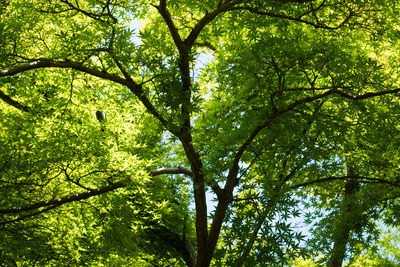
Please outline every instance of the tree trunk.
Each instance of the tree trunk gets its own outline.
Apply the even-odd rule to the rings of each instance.
[[[331,267],[338,267],[342,266],[344,258],[346,254],[346,247],[349,240],[350,233],[353,228],[355,222],[354,219],[354,212],[356,208],[356,201],[355,203],[356,194],[359,189],[359,184],[356,178],[350,178],[355,176],[354,173],[353,167],[348,165],[347,176],[350,177],[346,182],[340,216],[335,228],[335,232],[333,237],[334,243],[332,250],[330,259],[326,266]]]

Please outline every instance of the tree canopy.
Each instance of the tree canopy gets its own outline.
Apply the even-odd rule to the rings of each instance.
[[[374,251],[380,231],[378,225],[398,227],[400,222],[400,111],[399,46],[400,30],[398,7],[395,0],[206,0],[202,1],[182,0],[2,0],[0,6],[0,261],[11,266],[269,266],[289,265],[300,259],[330,266],[341,266],[345,262],[363,262],[365,251]],[[374,258],[373,262],[388,261],[384,255]],[[385,242],[386,249],[390,252],[390,242]]]

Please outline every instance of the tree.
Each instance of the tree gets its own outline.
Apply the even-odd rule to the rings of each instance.
[[[322,222],[330,210],[354,213],[344,191],[342,209],[333,196],[355,181],[359,185],[354,202],[362,202],[370,192],[368,209],[373,212],[389,200],[394,204],[382,207],[387,212],[395,211],[399,190],[398,176],[399,114],[392,111],[399,108],[397,69],[397,11],[394,1],[288,0],[264,1],[231,0],[190,1],[8,0],[2,2],[0,22],[1,50],[0,72],[1,152],[0,171],[1,259],[8,264],[114,264],[207,266],[211,265],[248,266],[282,263],[308,252],[302,245],[303,236],[290,225],[290,219],[301,216],[300,201],[311,203],[315,210],[326,209],[327,213],[313,212]],[[345,174],[347,157],[356,163],[356,174]],[[382,214],[376,212],[365,220],[359,228],[360,232]],[[348,237],[355,228],[337,223]],[[329,234],[323,234],[320,241],[330,244]],[[203,67],[200,62],[207,57],[211,59]],[[207,201],[207,194],[215,197],[214,202]],[[328,246],[322,253],[327,255],[331,252]]]

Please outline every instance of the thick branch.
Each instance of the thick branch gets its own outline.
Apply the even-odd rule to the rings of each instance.
[[[210,263],[212,253],[207,245],[208,241],[207,204],[206,206],[205,186],[203,170],[203,165],[200,157],[193,145],[191,133],[191,127],[190,122],[191,110],[189,109],[191,98],[191,86],[190,63],[189,52],[196,38],[195,37],[189,41],[182,41],[178,31],[172,20],[171,15],[167,9],[166,0],[160,0],[160,4],[156,8],[163,18],[167,25],[171,35],[178,50],[180,55],[179,64],[181,74],[182,86],[182,105],[181,110],[183,118],[182,124],[179,131],[174,133],[180,140],[184,148],[187,157],[191,165],[192,173],[194,195],[196,211],[196,231],[198,256],[196,265],[201,266],[208,266]],[[205,22],[204,26],[209,22]]]
[[[26,219],[40,214],[48,211],[57,207],[58,206],[52,206],[48,207],[32,213],[18,217],[18,218],[6,221],[4,221],[0,222],[0,225],[4,225],[18,222]]]
[[[166,4],[166,0],[160,0],[160,4],[157,6],[155,6],[163,18],[167,25],[171,34],[175,44],[179,50],[180,52],[184,51],[188,50],[187,49],[179,34],[178,30],[174,24],[172,20],[171,15],[168,10]]]
[[[184,128],[180,133],[179,139],[182,143],[187,157],[191,164],[193,184],[194,197],[195,201],[196,213],[196,219],[195,223],[196,227],[197,247],[198,256],[196,266],[209,266],[209,263],[211,260],[212,251],[209,250],[208,243],[208,237],[207,206],[205,190],[205,186],[203,170],[203,165],[200,156],[195,149],[193,145],[192,138],[190,132],[190,128]]]
[[[69,60],[59,61],[50,60],[46,59],[42,59],[37,61],[17,66],[13,68],[6,70],[0,71],[0,77],[14,76],[15,75],[27,71],[35,69],[46,68],[68,68],[77,70],[101,78],[116,82],[123,85],[130,87],[131,86],[138,88],[135,90],[140,90],[139,85],[132,81],[128,81],[120,76],[85,66],[80,63]]]
[[[29,111],[29,108],[14,100],[3,92],[3,91],[0,90],[0,99],[1,99],[8,104],[22,111],[27,112]]]
[[[284,112],[275,112],[268,116],[268,117],[264,122],[254,129],[246,140],[241,146],[236,153],[233,161],[232,166],[229,171],[227,184],[226,185],[225,189],[228,190],[233,190],[233,189],[237,182],[236,179],[237,179],[237,175],[239,168],[239,163],[242,156],[244,152],[245,152],[252,142],[262,130],[266,127],[277,117],[283,113]]]

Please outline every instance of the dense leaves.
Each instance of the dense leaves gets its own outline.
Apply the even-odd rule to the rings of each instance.
[[[399,226],[399,137],[400,125],[398,31],[398,12],[395,1],[289,0],[261,1],[233,0],[186,1],[68,0],[5,0],[0,5],[0,262],[12,266],[54,265],[133,266],[253,266],[321,264],[340,267],[343,263],[388,262],[394,260],[373,252],[379,245],[391,252],[387,237],[376,243],[382,229]]]

